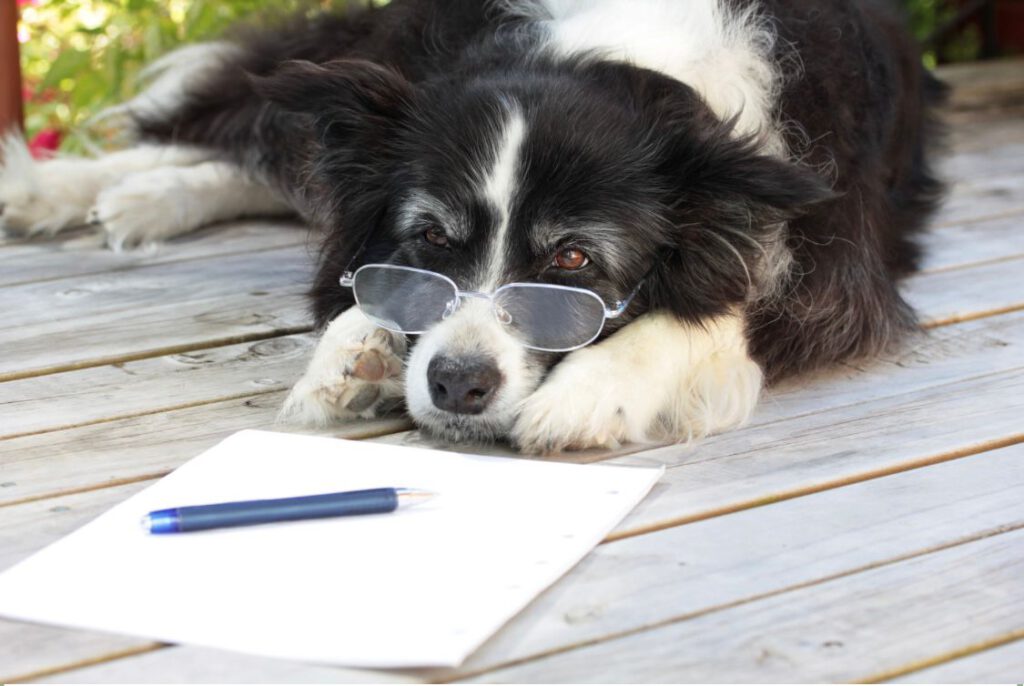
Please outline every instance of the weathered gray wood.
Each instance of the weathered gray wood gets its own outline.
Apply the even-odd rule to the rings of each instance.
[[[61,673],[33,681],[40,683],[282,683],[421,683],[423,681],[408,674],[317,666],[192,647],[174,647]]]
[[[128,418],[114,421],[0,441],[0,506],[31,499],[49,497],[79,490],[95,489],[165,474],[234,432],[245,429],[271,429],[281,431],[296,431],[354,439],[371,437],[408,429],[411,425],[408,419],[399,416],[341,424],[323,430],[301,429],[275,424],[275,417],[284,397],[283,391],[267,394]]]
[[[307,285],[311,259],[305,246],[292,246],[205,259],[197,259],[137,267],[120,271],[35,282],[0,288],[0,307],[4,311],[7,327],[24,327],[63,320],[70,328],[83,317],[106,314],[117,315],[127,319],[144,308],[165,303],[185,304],[192,301],[215,300],[261,289],[296,292]]]
[[[74,232],[43,240],[8,239],[0,242],[0,286],[91,274],[117,272],[140,266],[219,256],[306,244],[312,240],[303,226],[281,221],[247,221],[212,226],[148,249],[115,253],[102,245],[102,236],[91,230]]]
[[[923,314],[922,320],[926,325],[937,326],[1017,310],[1024,308],[1024,279],[1020,278],[1024,268],[1024,258],[1019,258],[913,276],[905,281],[901,289],[909,303]]]
[[[1024,672],[1024,635],[1009,643],[985,650],[919,671],[915,671],[890,681],[893,683],[1020,683]]]
[[[210,446],[223,433],[242,428],[277,428],[271,422],[280,393],[211,405],[207,395],[217,398],[232,383],[241,383],[244,391],[248,374],[267,372],[262,358],[249,360],[245,355],[222,368],[216,363],[189,373],[200,374],[202,385],[174,383],[174,376],[164,377],[166,361],[150,360],[126,365],[129,370],[142,366],[135,376],[120,382],[121,372],[115,367],[75,372],[72,379],[57,386],[65,393],[88,402],[95,386],[117,389],[130,401],[150,403],[183,400],[178,395],[167,397],[168,388],[200,393],[184,399],[203,404],[166,414],[152,412],[128,419],[0,442],[0,466],[6,475],[1,481],[19,485],[0,489],[0,502],[59,493],[74,486],[92,488],[117,480],[131,479],[166,470],[171,465]],[[848,414],[835,408],[861,404],[873,400],[1024,367],[1024,314],[1013,314],[941,328],[902,352],[858,369],[845,366],[774,389],[757,410],[751,426],[737,433],[737,440],[746,441],[763,425],[834,409],[833,417],[848,419]],[[24,412],[40,414],[45,419],[76,418],[79,406],[60,396],[28,404]],[[630,445],[618,450],[568,454],[558,459],[588,462],[644,450],[646,446]],[[478,446],[445,446],[412,432],[380,440],[435,446],[471,452],[489,451]],[[180,449],[164,456],[162,440],[153,440],[163,429],[180,440]],[[367,428],[373,435],[409,426],[399,419]],[[303,353],[288,358],[297,377],[305,360]],[[709,450],[726,436],[697,443],[697,451]],[[214,359],[234,360],[239,346],[231,356],[214,350]],[[30,394],[36,383],[57,377],[24,380]],[[497,446],[488,450],[495,454],[511,454],[507,447]],[[98,407],[106,410],[124,412],[122,404]]]
[[[1019,420],[1024,403],[1024,379],[1018,379],[1015,388],[983,379],[973,387],[941,388],[921,397],[901,398],[904,408],[896,403],[854,406],[862,413],[859,421],[812,415],[795,420],[796,428],[783,422],[768,427],[776,432],[766,438],[764,450],[746,444],[761,437],[764,428],[751,437],[734,434],[721,437],[722,441],[730,440],[748,450],[747,454],[731,455],[727,449],[705,455],[700,449],[700,459],[682,464],[681,469],[671,469],[649,498],[618,530],[617,535],[634,535],[640,531],[661,529],[671,522],[706,517],[720,511],[748,508],[794,495],[785,492],[787,488],[796,492],[825,489],[831,475],[835,485],[887,469],[900,469],[965,452],[1008,432],[1021,431]],[[928,470],[911,472],[891,481],[883,480],[861,483],[861,496],[842,494],[846,489],[821,493],[813,498],[837,498],[836,504],[822,505],[807,497],[791,500],[774,507],[797,507],[810,500],[809,510],[800,510],[793,521],[845,522],[858,535],[869,535],[875,546],[844,545],[852,556],[845,560],[854,566],[876,554],[899,549],[882,546],[884,526],[890,526],[893,535],[905,535],[924,543],[923,520],[903,531],[892,523],[910,515],[893,513],[900,498],[911,497],[910,504],[928,504],[922,517],[940,530],[964,533],[972,502],[984,511],[1004,516],[1013,511],[1012,503],[985,491],[1010,486],[1006,493],[1016,502],[1019,489],[1015,486],[1022,460],[1019,447],[992,461],[994,471],[985,472],[986,460],[997,453],[979,455],[970,466],[986,475],[972,478],[966,475],[928,477]],[[140,483],[3,508],[12,539],[0,538],[0,549],[10,556],[0,557],[0,563],[11,563],[66,533],[146,484]],[[569,622],[572,630],[584,631],[592,621],[603,631],[621,618],[608,608],[611,624],[599,624],[600,613],[592,608],[585,612],[578,607],[579,599],[592,595],[590,590],[571,598],[569,615],[585,618]],[[621,557],[612,556],[614,570],[598,570],[597,577],[622,588],[626,594],[640,593],[643,585],[621,583],[623,578],[637,579],[640,572],[624,572]],[[662,558],[651,552],[656,548],[687,551],[690,544],[654,542],[641,557],[641,568],[660,564]],[[772,510],[761,508],[708,521],[726,521],[741,515],[737,531]],[[526,615],[529,626],[565,615],[545,610],[538,615]],[[862,496],[883,483],[893,484],[894,491],[868,500]],[[886,519],[877,532],[865,534],[861,527],[878,514]],[[814,555],[814,544],[804,541],[800,546],[790,537],[780,550],[792,551],[804,545]],[[1002,407],[989,416],[986,408],[1002,398],[1016,399],[1016,403]],[[540,651],[541,647],[513,633],[512,644]],[[705,597],[690,585],[679,586],[684,599]],[[708,537],[716,545],[743,535],[719,533]],[[723,546],[723,554],[738,555],[753,543],[742,546]],[[649,535],[620,542],[624,545],[643,547]],[[878,510],[854,516],[855,511],[867,501]],[[812,568],[813,564],[790,561],[783,555],[777,563]],[[949,518],[935,510],[935,503],[946,503],[951,509]],[[961,496],[937,495],[934,489],[952,488]],[[819,428],[816,432],[800,426],[817,418]],[[651,607],[672,607],[666,599],[658,599]],[[772,525],[768,530],[789,531],[788,525]],[[673,534],[689,531],[689,527],[667,528]],[[764,580],[756,574],[749,588],[755,588]],[[648,462],[650,458],[645,455],[623,460]],[[762,569],[763,560],[747,565],[752,570]],[[974,500],[972,487],[966,484],[975,483],[981,494]],[[669,566],[666,573],[674,580],[678,570]],[[30,532],[39,530],[45,522],[47,527],[42,537]],[[640,612],[624,600],[627,613]],[[833,520],[826,514],[834,509],[840,514]],[[890,424],[880,425],[877,417],[884,416]],[[778,581],[797,583],[782,574]],[[794,523],[792,534],[805,532]],[[766,567],[772,574],[781,574],[775,567]],[[995,521],[983,519],[982,529]],[[973,405],[980,418],[966,409]],[[847,502],[844,515],[838,502]],[[960,468],[958,463],[951,463],[955,474]],[[732,574],[745,567],[734,565]],[[920,500],[913,499],[915,493],[922,493]],[[618,600],[607,604],[619,608]],[[0,624],[0,646],[4,631]],[[936,433],[936,425],[946,430]],[[585,619],[593,613],[598,619]]]
[[[298,335],[92,368],[0,383],[0,438],[74,426],[256,395],[286,388],[300,376],[314,343],[312,335]]]
[[[1018,496],[1024,485],[1024,445],[1005,449],[752,510],[601,546],[475,655],[459,672],[470,672],[681,617],[699,614],[939,547],[1011,526],[1024,526],[1024,503]],[[148,484],[131,485],[16,506],[6,509],[7,533],[0,533],[0,568],[57,539]],[[17,623],[0,623],[0,647],[5,633],[18,631]],[[722,545],[722,541],[743,541],[743,545]]]
[[[1004,146],[1024,143],[1024,128],[1020,124],[1024,115],[1024,107],[1002,109],[983,113],[975,112],[969,113],[947,112],[943,118],[947,127],[949,150],[952,155],[968,154],[981,151],[995,151]]]
[[[926,243],[926,249],[922,265],[923,273],[1018,258],[1024,255],[1024,214],[1014,214],[973,223],[949,226],[929,232]]]
[[[472,678],[484,682],[722,682],[824,682],[859,681],[1021,628],[1024,612],[1024,531],[1017,530],[945,549],[727,609],[544,658]]]
[[[968,179],[959,179],[952,185],[950,194],[935,220],[935,225],[940,228],[944,226],[1021,212],[1024,208],[1024,184],[1019,173],[998,174],[994,175],[979,173],[978,176]]]
[[[1007,449],[705,521],[603,545],[503,629],[457,672],[470,675],[493,667],[687,617],[693,617],[779,593],[985,535],[1009,526],[1024,526],[1024,505],[1014,491],[1024,484],[1024,446]]]
[[[190,260],[137,268],[125,271],[47,281],[0,288],[0,310],[5,311],[5,325],[0,332],[0,380],[95,365],[158,354],[308,330],[311,324],[304,295],[312,268],[304,245],[201,260]]]
[[[672,446],[614,459],[611,463],[639,465],[666,465],[667,471],[653,491],[612,534],[624,536],[795,497],[1024,440],[1024,373],[981,378],[780,422],[715,437],[694,447]]]

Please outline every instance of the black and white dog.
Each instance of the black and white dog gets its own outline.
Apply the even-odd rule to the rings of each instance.
[[[149,90],[119,109],[133,121],[140,145],[95,159],[60,159],[33,164],[21,143],[7,139],[0,192],[8,232],[51,232],[90,220],[103,226],[114,248],[165,239],[221,219],[297,211],[325,235],[312,295],[322,337],[308,370],[286,399],[285,417],[318,424],[355,416],[368,417],[402,399],[418,425],[452,439],[507,439],[525,451],[548,451],[652,440],[684,440],[741,425],[750,415],[765,381],[884,349],[916,326],[914,314],[897,292],[896,279],[914,269],[918,251],[913,241],[942,194],[927,162],[935,131],[931,113],[943,90],[922,68],[913,42],[885,2],[840,0],[394,0],[384,8],[342,17],[324,16],[218,43],[191,46],[157,62]],[[569,353],[528,350],[481,301],[470,299],[416,337],[377,328],[338,280],[353,260],[411,266],[442,273],[463,290],[488,293],[509,282],[550,283],[590,289],[609,304],[637,294],[592,344]]]

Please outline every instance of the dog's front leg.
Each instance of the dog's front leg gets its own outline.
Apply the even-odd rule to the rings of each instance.
[[[282,421],[322,427],[336,420],[374,417],[382,408],[392,404],[404,395],[403,362],[407,346],[405,337],[377,327],[362,314],[357,307],[352,307],[333,320],[324,332],[305,373],[292,389],[278,417]]]
[[[733,313],[694,326],[666,313],[653,313],[640,317],[599,344],[573,352],[557,365],[542,386],[524,401],[510,438],[522,452],[549,453],[563,450],[616,446],[625,442],[684,441],[741,425],[748,419],[757,402],[762,384],[762,369],[749,357],[742,316]]]

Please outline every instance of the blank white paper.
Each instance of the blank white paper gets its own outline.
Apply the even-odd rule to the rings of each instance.
[[[418,448],[260,431],[243,431],[230,437],[85,526],[0,575],[0,615],[11,618],[136,635],[167,642],[200,645],[272,657],[358,667],[455,666],[594,547],[649,491],[663,470],[462,455]],[[427,504],[382,515],[340,518],[163,536],[147,535],[139,523],[148,511],[178,506],[303,495],[389,486],[423,488],[441,494]]]

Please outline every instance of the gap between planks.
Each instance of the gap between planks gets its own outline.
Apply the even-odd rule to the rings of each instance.
[[[503,663],[496,663],[478,671],[457,672],[447,677],[430,680],[434,683],[447,683],[469,681],[486,674],[608,642],[642,634],[727,610],[738,608],[782,595],[812,588],[817,586],[926,556],[1016,531],[1024,530],[1024,523],[996,528],[946,543],[847,570],[805,582],[746,597],[695,611],[573,644],[563,646]],[[877,683],[947,661],[943,656],[909,666],[882,673],[857,682]],[[949,659],[961,657],[1015,640],[1023,631],[1001,639],[1001,643],[982,642],[951,653]]]
[[[970,478],[963,482],[970,496],[967,501],[971,506],[962,511],[963,517],[975,527],[969,535],[957,536],[955,532],[947,532],[940,526],[937,531],[920,531],[916,525],[907,527],[910,531],[894,536],[892,540],[878,541],[882,548],[879,559],[866,563],[844,568],[846,560],[828,562],[831,556],[826,552],[821,569],[808,572],[816,575],[805,581],[795,581],[806,572],[786,572],[795,579],[790,583],[782,582],[782,586],[766,593],[753,593],[725,602],[713,602],[696,610],[679,613],[660,621],[649,621],[628,631],[617,632],[611,637],[606,631],[599,640],[578,640],[569,644],[564,644],[557,650],[535,651],[524,657],[510,660],[494,660],[489,654],[482,657],[486,667],[459,671],[434,671],[425,675],[433,680],[464,679],[476,675],[587,646],[653,629],[772,597],[779,594],[812,587],[820,584],[958,546],[1022,528],[1024,524],[1019,518],[1012,522],[1000,522],[1001,513],[1005,510],[999,504],[1013,497],[1014,485],[1003,485],[1001,497],[981,484],[988,483],[986,475],[1006,464],[1014,464],[1020,451],[1000,455],[996,463],[976,460],[971,463],[946,468],[946,472]],[[948,473],[940,475],[932,472],[932,477],[923,481],[916,479],[916,483],[923,484],[924,492],[929,495],[923,503],[918,503],[919,495],[908,495],[908,478],[897,476],[887,481],[883,490],[893,496],[895,509],[888,514],[877,514],[865,522],[853,526],[854,532],[842,531],[830,533],[830,526],[821,527],[816,531],[791,537],[784,544],[769,544],[754,552],[752,560],[762,556],[767,564],[779,564],[771,558],[792,546],[801,547],[817,537],[824,537],[830,540],[833,535],[849,535],[856,532],[861,525],[876,528],[882,526],[888,517],[909,517],[911,523],[927,515],[932,510],[928,503],[939,497],[939,502],[946,503],[945,499],[940,497],[945,491],[944,487],[936,488],[936,484],[949,483]],[[575,600],[602,592],[579,583],[581,578],[603,578],[607,576],[600,568],[587,571],[575,570],[565,582],[576,587]],[[561,615],[574,601],[567,602],[563,595],[555,600],[556,604],[553,608],[543,605],[533,607],[533,614]],[[822,497],[842,509],[849,510],[851,502],[860,501],[862,497],[838,497],[822,494],[812,508],[824,507],[820,501]],[[622,561],[639,553],[643,557],[643,545],[638,550],[627,547],[626,551],[604,556],[604,562],[621,566]],[[776,508],[768,516],[776,518],[776,527],[794,519],[793,505],[784,505],[781,510]],[[727,570],[737,563],[737,559],[727,560],[725,568],[721,559],[710,570],[695,570],[690,573],[700,579],[717,571]],[[899,554],[894,554],[906,537],[916,540],[923,535],[926,543],[917,549]],[[522,632],[513,631],[512,644],[517,646]],[[47,673],[67,671],[76,668],[72,666],[67,669],[47,669]],[[712,595],[721,593],[723,588],[710,587]],[[996,505],[988,505],[993,495],[997,496]],[[803,570],[803,565],[794,566],[790,564],[788,568]],[[732,582],[723,582],[729,593]],[[611,601],[614,606],[622,603],[620,599]],[[854,521],[848,517],[839,517],[843,521]],[[846,549],[845,544],[839,543],[839,549]],[[542,602],[552,599],[542,595]],[[711,537],[716,540],[723,532]],[[651,592],[656,592],[656,582]],[[533,631],[539,628],[529,625]],[[521,623],[514,628],[522,629]],[[943,505],[948,509],[954,505]],[[740,528],[746,526],[740,521]],[[707,539],[707,531],[702,535]],[[664,540],[659,547],[664,548]],[[829,572],[830,568],[838,570]]]
[[[880,673],[871,675],[858,682],[862,683],[886,683],[896,679],[975,655],[1011,644],[1024,639],[1024,629],[1020,629],[982,641],[976,642],[955,650]],[[1013,675],[1019,682],[1021,674]]]
[[[263,332],[208,339],[201,342],[168,346],[161,348],[154,348],[140,353],[123,353],[106,358],[102,357],[18,372],[0,373],[0,383],[104,366],[114,366],[125,363],[234,345],[261,341],[276,338],[313,332],[313,326],[291,326]],[[1,440],[12,436],[1,436]]]

